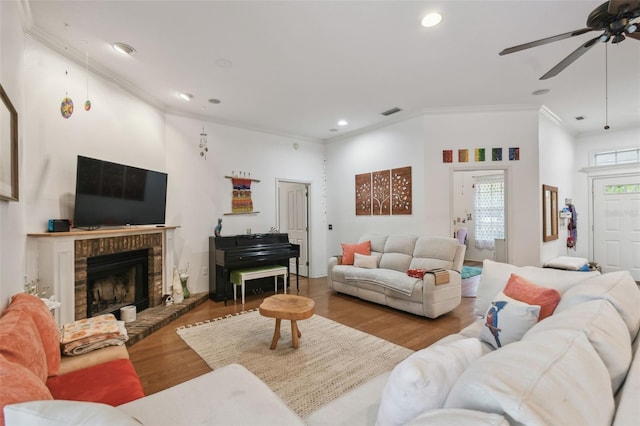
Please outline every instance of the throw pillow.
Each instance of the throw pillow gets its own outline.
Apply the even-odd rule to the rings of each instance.
[[[479,340],[475,338],[469,338],[446,344],[432,346],[414,353],[396,366],[391,373],[383,391],[376,424],[380,426],[397,425],[403,425],[422,413],[426,411],[442,407],[451,388],[458,378],[471,363],[483,355],[482,346]]]
[[[349,244],[343,243],[341,244],[343,252],[342,263],[344,265],[354,265],[354,257],[355,253],[366,255],[371,255],[371,242],[372,241],[368,240],[361,243],[355,244]]]
[[[541,287],[529,281],[518,275],[512,273],[503,291],[505,295],[522,302],[532,305],[536,305],[540,306],[540,313],[537,321],[539,321],[549,316],[553,313],[561,298],[560,293],[554,289]]]
[[[6,424],[47,426],[74,425],[87,425],[100,426],[123,425],[140,426],[141,422],[118,409],[106,404],[89,402],[58,400],[50,401],[33,401],[9,405],[4,408]]]
[[[372,269],[376,269],[378,265],[378,256],[373,255],[369,256],[362,254],[358,253],[354,253],[354,266],[364,268]]]
[[[538,320],[540,310],[539,306],[530,305],[511,298],[500,292],[494,299],[486,313],[484,321],[485,326],[482,331],[481,339],[497,349],[510,343],[519,341],[522,337]]]

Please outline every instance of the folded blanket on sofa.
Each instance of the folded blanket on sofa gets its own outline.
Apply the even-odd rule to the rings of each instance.
[[[72,322],[64,325],[62,329],[61,338],[61,346],[62,352],[66,355],[80,355],[106,346],[117,345],[121,345],[129,339],[123,321],[117,321],[113,314],[107,314]]]
[[[393,270],[379,269],[371,269],[354,267],[350,267],[344,272],[345,280],[368,281],[389,289],[403,294],[409,296],[411,296],[416,284],[422,281],[421,279],[410,277],[404,273]]]

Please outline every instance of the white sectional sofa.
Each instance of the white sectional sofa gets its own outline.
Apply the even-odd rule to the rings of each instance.
[[[407,235],[391,235],[365,234],[360,238],[359,243],[371,241],[371,255],[377,257],[377,267],[367,268],[341,264],[338,256],[330,258],[328,262],[327,281],[328,287],[336,291],[418,315],[435,318],[453,310],[460,304],[462,295],[460,273],[462,269],[466,247],[453,238]],[[443,268],[449,271],[449,280],[447,284],[435,285],[433,274],[425,274],[423,279],[407,276],[408,269],[434,269]]]
[[[513,273],[540,286],[557,289],[561,297],[553,314],[527,329],[520,339],[496,349],[482,336],[487,318],[481,318],[465,329],[413,354],[396,366],[394,370],[380,375],[317,410],[304,419],[299,418],[260,380],[241,366],[231,365],[157,393],[115,408],[104,406],[98,411],[91,405],[91,424],[136,424],[132,416],[144,424],[276,425],[293,424],[322,425],[384,425],[400,424],[423,425],[506,425],[511,424],[542,425],[639,425],[640,419],[640,359],[638,355],[640,320],[640,291],[628,271],[601,275],[597,272],[574,272],[512,265],[485,261],[477,298],[477,312],[484,314],[495,304]],[[7,417],[7,424],[34,424],[33,417],[11,417],[16,412],[26,415],[17,405]],[[41,401],[42,404],[65,404],[67,401]],[[79,413],[79,408],[65,413]],[[12,418],[22,422],[9,423]]]

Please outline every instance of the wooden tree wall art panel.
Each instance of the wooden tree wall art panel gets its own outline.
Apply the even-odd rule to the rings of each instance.
[[[363,173],[355,176],[355,191],[356,195],[355,200],[355,205],[356,215],[371,215],[371,173]]]
[[[391,170],[392,200],[392,215],[408,215],[412,214],[412,181],[411,166]]]
[[[377,171],[372,173],[372,207],[373,215],[390,215],[390,209],[391,188],[390,183],[390,170],[386,170],[382,171]]]

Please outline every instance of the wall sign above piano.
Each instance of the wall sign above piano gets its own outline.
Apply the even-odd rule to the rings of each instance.
[[[260,182],[260,180],[254,179],[247,177],[245,172],[241,177],[241,172],[237,175],[233,173],[233,176],[226,176],[224,177],[232,180],[232,211],[229,213],[224,213],[224,215],[256,214],[260,212],[253,210],[253,203],[251,197],[251,186],[252,182]]]

